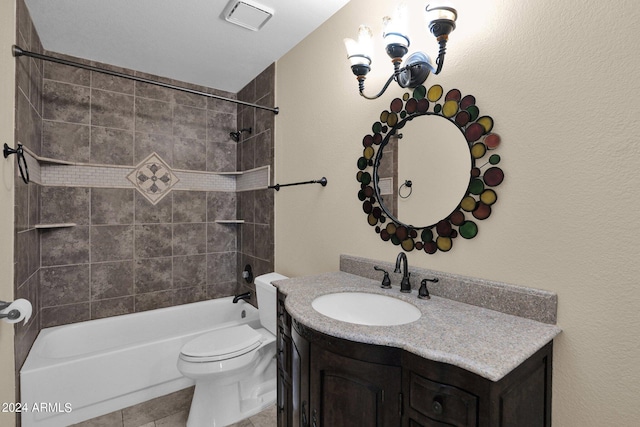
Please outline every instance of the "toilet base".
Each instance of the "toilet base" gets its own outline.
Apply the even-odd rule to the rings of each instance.
[[[277,396],[276,375],[276,361],[274,357],[266,368],[247,378],[226,384],[221,384],[217,381],[197,381],[186,427],[220,427],[227,426],[252,416],[275,404]]]

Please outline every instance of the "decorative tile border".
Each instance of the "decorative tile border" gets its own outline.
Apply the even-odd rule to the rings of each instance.
[[[236,176],[231,174],[220,174],[204,172],[194,172],[174,170],[175,174],[180,180],[172,190],[203,191],[213,191],[236,192]]]
[[[380,178],[378,184],[380,195],[392,195],[393,193],[393,178],[389,177],[391,178]]]
[[[111,165],[98,165],[64,162],[39,157],[25,148],[25,156],[29,170],[31,180],[36,183],[45,186],[87,187],[104,188],[137,188],[134,172],[139,171],[141,167],[154,161],[163,164],[166,169],[173,174],[175,180],[174,185],[163,192],[163,197],[171,190],[196,191],[212,191],[231,192],[264,189],[270,185],[270,167],[266,166],[242,172],[226,172],[222,173],[198,171],[174,170],[170,169],[158,155],[154,153],[141,162],[138,166],[134,167]],[[155,205],[162,197],[156,199],[155,203],[149,199]],[[144,190],[140,192],[147,197]]]
[[[133,184],[127,180],[127,175],[133,172],[134,168],[114,166],[68,165],[64,164],[42,164],[40,168],[42,177],[41,181],[41,185],[48,186],[91,187],[114,188],[133,188]]]
[[[264,189],[270,185],[270,166],[264,166],[251,170],[245,171],[237,177],[236,184],[236,191],[240,192],[260,189]]]
[[[127,175],[127,178],[144,197],[154,205],[167,195],[179,180],[168,165],[154,152],[140,163],[138,165],[134,171]]]

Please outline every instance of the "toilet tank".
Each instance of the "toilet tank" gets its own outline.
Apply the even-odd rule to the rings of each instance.
[[[255,283],[258,306],[258,310],[262,326],[271,332],[272,334],[276,335],[277,312],[277,290],[270,282],[289,278],[275,272],[273,273],[269,273],[256,277],[254,283]]]

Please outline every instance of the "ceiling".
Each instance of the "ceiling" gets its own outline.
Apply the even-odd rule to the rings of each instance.
[[[186,82],[236,93],[272,63],[282,56],[346,4],[350,0],[243,0],[249,3],[258,3],[274,11],[273,16],[256,32],[226,21],[222,15],[231,0],[25,0],[45,50],[105,63]]]

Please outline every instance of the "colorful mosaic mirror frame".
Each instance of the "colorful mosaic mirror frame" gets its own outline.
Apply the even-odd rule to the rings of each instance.
[[[389,110],[382,111],[378,120],[372,124],[372,133],[364,135],[362,156],[357,160],[358,171],[356,177],[361,186],[358,195],[368,222],[375,230],[383,241],[389,241],[407,251],[422,250],[428,254],[451,251],[455,238],[473,239],[479,232],[477,221],[488,219],[498,198],[495,188],[504,181],[504,173],[499,165],[502,157],[494,152],[500,146],[501,137],[493,131],[494,121],[491,116],[481,114],[473,95],[462,96],[459,89],[451,89],[445,94],[441,85],[433,85],[428,90],[422,85],[414,89],[412,95],[405,93],[402,98],[396,98],[391,102]],[[459,128],[467,142],[472,161],[468,188],[465,195],[455,209],[445,218],[424,228],[405,224],[393,216],[380,200],[377,171],[384,147],[399,130],[412,120],[427,115],[438,115],[452,122]]]

